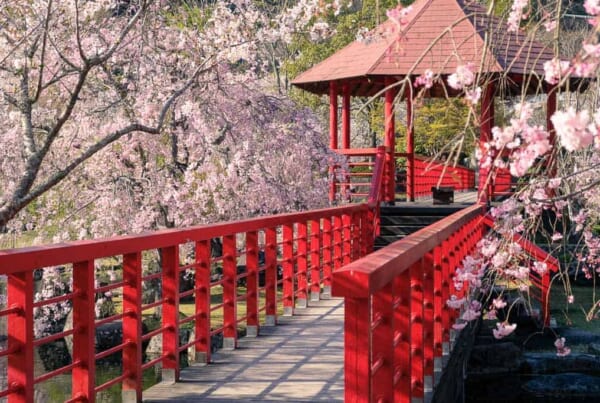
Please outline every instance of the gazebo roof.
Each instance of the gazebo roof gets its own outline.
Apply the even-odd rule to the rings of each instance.
[[[528,80],[530,86],[537,86],[543,76],[543,64],[554,57],[553,49],[540,43],[522,31],[508,33],[506,23],[495,17],[488,16],[484,7],[476,3],[463,0],[417,0],[412,6],[412,11],[406,16],[399,33],[396,24],[390,19],[375,29],[381,34],[367,42],[355,41],[295,78],[291,83],[305,90],[318,94],[328,93],[330,80],[349,83],[351,94],[367,96],[375,94],[384,87],[384,77],[400,78],[420,75],[428,69],[443,76],[454,73],[458,65],[473,63],[479,72],[495,74],[505,73],[509,79],[508,88],[511,83],[517,87],[523,86],[521,78],[526,75],[532,76],[532,80]],[[431,90],[441,95],[445,89],[438,85]],[[485,38],[486,32],[489,36],[487,48]]]

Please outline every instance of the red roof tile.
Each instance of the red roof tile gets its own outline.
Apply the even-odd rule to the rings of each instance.
[[[430,68],[435,74],[447,75],[453,73],[457,66],[471,62],[477,66],[477,70],[486,73],[506,73],[510,75],[543,75],[543,63],[553,58],[552,50],[522,32],[508,34],[506,24],[494,17],[490,17],[481,5],[460,0],[417,0],[406,19],[407,23],[400,33],[391,33],[393,22],[387,21],[378,27],[376,31],[384,34],[367,43],[355,41],[318,64],[301,74],[291,83],[313,93],[327,93],[329,82],[333,80],[351,82],[353,95],[372,95],[381,89],[384,76],[417,76]],[[488,32],[488,45],[485,46],[486,32]]]

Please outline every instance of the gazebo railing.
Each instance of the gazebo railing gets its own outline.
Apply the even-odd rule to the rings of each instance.
[[[456,191],[464,191],[476,189],[475,180],[475,174],[474,170],[461,166],[452,166],[440,161],[433,161],[421,156],[415,156],[414,161],[415,167],[414,192],[415,198],[432,197],[432,187],[451,187]]]
[[[342,200],[353,202],[363,202],[368,200],[371,192],[377,159],[379,158],[383,166],[385,151],[385,147],[378,147],[376,148],[346,149],[339,149],[335,151],[347,157],[348,171],[338,172],[336,180],[336,192]],[[378,186],[381,187],[387,173],[382,171]]]

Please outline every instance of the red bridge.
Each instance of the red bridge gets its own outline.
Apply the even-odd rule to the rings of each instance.
[[[0,314],[7,323],[7,341],[0,354],[5,369],[0,394],[11,402],[31,402],[45,398],[42,385],[59,380],[65,383],[67,401],[95,401],[105,389],[117,390],[123,401],[195,400],[200,401],[264,400],[331,401],[428,401],[452,347],[453,325],[458,313],[445,307],[450,295],[464,296],[469,289],[455,290],[452,276],[494,223],[486,217],[488,201],[513,190],[509,174],[480,169],[477,185],[473,169],[418,158],[413,149],[412,101],[416,95],[414,79],[431,68],[438,77],[425,96],[459,95],[444,83],[459,63],[454,56],[460,53],[462,62],[489,60],[479,71],[485,84],[479,118],[481,143],[490,139],[493,122],[493,99],[497,89],[527,94],[538,87],[544,61],[553,58],[552,52],[523,34],[501,35],[502,46],[486,49],[483,45],[481,25],[491,18],[478,5],[447,0],[424,0],[414,3],[406,36],[425,38],[421,41],[408,41],[400,56],[392,38],[372,44],[354,43],[295,79],[295,85],[318,94],[331,96],[331,147],[348,157],[348,170],[332,167],[331,201],[347,199],[355,203],[326,209],[136,235],[0,251],[0,274],[7,277],[7,304]],[[454,213],[375,252],[373,247],[381,225],[380,204],[394,205],[398,188],[408,200],[431,204],[431,188],[452,187],[457,192],[480,189]],[[350,97],[379,95],[384,97],[385,130],[382,148],[352,148],[350,141]],[[72,308],[73,328],[35,337],[33,313],[67,301]],[[59,278],[73,285],[65,293],[48,299],[34,299],[36,270],[60,266]],[[41,347],[66,338],[72,340],[72,360],[51,370],[40,368],[34,355]],[[395,153],[394,105],[403,100],[407,103],[407,143],[404,155]],[[123,333],[117,344],[97,352],[96,331],[112,323]],[[94,313],[98,295],[112,295],[117,304],[117,312],[101,319]],[[531,279],[546,320],[549,274]],[[100,377],[98,362],[115,355],[121,358],[117,372]],[[164,382],[144,391],[144,374],[158,368]],[[534,258],[556,263],[533,244],[516,239]],[[109,260],[118,276],[100,285],[96,281]],[[144,296],[144,284],[158,284],[160,291],[151,301]],[[555,108],[555,89],[547,87],[549,117]],[[443,42],[452,25],[463,38]],[[151,340],[159,353],[145,357],[145,347]],[[517,43],[531,50],[525,55],[513,51]],[[157,317],[151,329],[146,329],[144,318]],[[397,165],[397,157],[406,161],[404,168]],[[190,366],[182,370],[183,361],[192,361]],[[338,94],[343,102],[338,112]]]

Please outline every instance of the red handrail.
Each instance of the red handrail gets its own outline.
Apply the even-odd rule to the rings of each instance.
[[[71,397],[75,400],[94,401],[97,392],[121,381],[124,399],[142,401],[142,369],[161,363],[164,378],[179,379],[180,351],[187,348],[180,346],[180,328],[182,324],[193,322],[196,337],[185,345],[195,347],[198,361],[210,362],[211,334],[222,333],[225,346],[236,347],[239,325],[246,325],[248,335],[257,334],[261,325],[276,324],[278,310],[291,315],[297,307],[305,306],[307,298],[316,299],[322,294],[330,294],[333,271],[371,252],[373,243],[373,219],[376,214],[373,205],[361,204],[186,228],[157,231],[152,233],[0,251],[0,275],[7,275],[8,305],[0,314],[8,318],[8,345],[0,354],[8,356],[8,386],[0,394],[12,401],[33,402],[35,384],[71,369],[72,385]],[[48,340],[66,336],[73,337],[73,361],[68,366],[34,377],[34,344],[42,340],[34,338],[34,309],[70,300],[76,331],[56,332]],[[69,267],[62,274],[64,280],[72,281],[72,292],[64,292],[68,296],[34,303],[34,270],[60,265]],[[162,354],[148,363],[142,363],[142,341],[148,337],[142,334],[142,311],[156,307],[162,307],[162,322],[152,334],[162,334]],[[97,324],[118,320],[122,320],[123,343],[103,352],[95,353],[95,337]],[[94,311],[95,295],[99,292],[121,293],[123,298],[122,313],[107,319],[97,320]],[[95,372],[96,360],[118,351],[123,355],[122,373],[96,387]],[[96,286],[96,259],[121,258],[122,279],[116,279],[108,285]],[[162,295],[158,301],[142,305],[142,281],[162,281]],[[143,255],[149,251],[160,254],[159,272],[143,277]],[[193,319],[179,317],[180,298],[194,295]],[[188,269],[194,269],[193,292],[180,290],[180,275]],[[222,256],[211,257],[211,239],[222,240]],[[192,262],[182,262],[182,244],[193,248]],[[211,268],[222,265],[222,278],[211,278]],[[246,300],[246,314],[242,316],[238,309],[238,300]],[[238,273],[238,261],[245,258],[246,273]],[[219,291],[222,301],[211,302],[211,291]],[[246,281],[246,291],[241,297],[237,281]],[[223,317],[223,325],[214,323],[214,315],[221,312]],[[259,286],[258,277],[264,272],[264,286]],[[278,283],[282,286],[282,298],[277,297]],[[264,253],[264,263],[259,263],[259,252]],[[278,266],[282,267],[282,279],[278,280]]]
[[[435,160],[431,160],[421,156],[415,156],[414,162],[415,168],[415,198],[430,197],[432,193],[431,187],[452,187],[457,191],[463,191],[475,189],[475,174],[474,170],[458,165],[456,166],[449,165],[445,162]]]
[[[483,217],[485,210],[484,206],[476,205],[460,211],[336,271],[333,276],[333,294],[345,298],[345,402],[408,401],[415,399],[423,399],[425,379],[433,375],[435,360],[442,356],[443,345],[449,341],[449,331],[457,313],[445,309],[445,302],[451,294],[465,295],[466,285],[461,291],[455,290],[451,278],[464,257],[471,252],[484,233]]]

